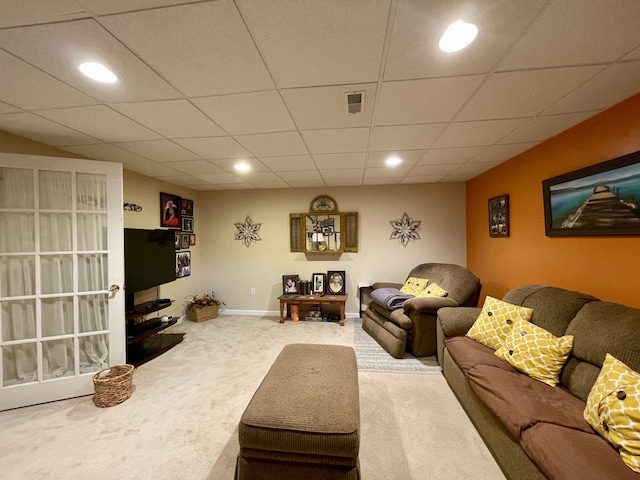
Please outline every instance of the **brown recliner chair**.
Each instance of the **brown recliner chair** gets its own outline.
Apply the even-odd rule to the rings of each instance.
[[[481,288],[480,279],[472,272],[464,267],[452,264],[426,263],[414,267],[406,278],[415,277],[429,279],[429,284],[436,283],[449,293],[446,297],[419,297],[407,299],[401,308],[392,311],[372,301],[363,314],[362,328],[371,336],[394,358],[403,358],[405,350],[417,357],[436,354],[436,321],[438,309],[444,307],[477,306]],[[382,288],[401,288],[403,284],[378,282],[373,284],[373,289]]]

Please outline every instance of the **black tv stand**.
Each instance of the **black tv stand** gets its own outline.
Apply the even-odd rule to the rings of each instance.
[[[167,328],[176,324],[178,319],[173,319],[167,322],[162,322],[159,317],[135,323],[135,320],[170,306],[173,302],[169,299],[168,303],[161,303],[157,301],[147,302],[134,306],[130,314],[129,310],[126,315],[127,323],[126,329],[127,333],[127,363],[138,366],[164,353],[182,341],[185,333],[159,333]]]

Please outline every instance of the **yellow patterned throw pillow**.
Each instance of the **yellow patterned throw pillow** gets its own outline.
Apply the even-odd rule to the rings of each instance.
[[[535,379],[553,387],[559,383],[559,375],[572,349],[574,337],[570,335],[557,337],[540,327],[522,319],[518,319],[514,323],[511,331],[505,339],[504,346],[497,350],[495,355],[509,362],[513,367]]]
[[[427,285],[427,287],[417,296],[426,297],[446,297],[448,294],[448,292],[435,283]]]
[[[404,284],[400,289],[401,292],[409,295],[418,296],[418,294],[424,290],[428,283],[428,279],[421,278],[415,277],[409,277]]]
[[[634,371],[622,362],[611,355],[607,354],[601,371],[589,394],[584,412],[584,418],[599,434],[617,448],[624,463],[634,471],[640,473],[640,373]]]
[[[471,338],[495,350],[503,346],[504,339],[511,330],[512,325],[516,319],[521,319],[529,321],[533,313],[533,309],[515,305],[487,296],[479,316],[466,335]]]

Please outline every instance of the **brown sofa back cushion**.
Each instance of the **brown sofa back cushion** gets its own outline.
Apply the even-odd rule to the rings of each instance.
[[[442,288],[448,292],[447,297],[453,299],[461,306],[477,306],[478,298],[480,291],[480,279],[472,272],[466,268],[455,264],[431,263],[424,263],[413,268],[407,277],[416,277],[429,279],[429,284],[436,283]]]

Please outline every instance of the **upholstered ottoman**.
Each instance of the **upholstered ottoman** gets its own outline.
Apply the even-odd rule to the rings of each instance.
[[[238,428],[240,451],[237,459],[236,476],[237,480],[258,479],[302,479],[309,480],[360,479],[358,458],[360,425],[358,374],[355,353],[351,347],[332,345],[300,344],[286,345],[266,375],[243,414]]]

